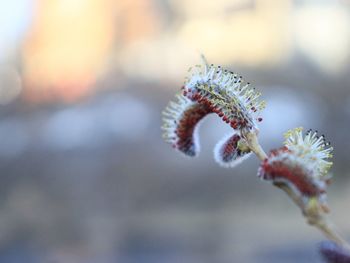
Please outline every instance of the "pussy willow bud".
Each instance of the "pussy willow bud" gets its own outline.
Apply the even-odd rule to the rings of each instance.
[[[250,151],[245,141],[245,135],[251,132],[257,133],[258,127],[257,123],[263,120],[259,114],[265,106],[265,102],[259,100],[261,94],[254,89],[239,76],[232,72],[222,69],[220,66],[208,65],[203,57],[203,65],[197,65],[189,69],[189,75],[186,79],[182,89],[182,93],[177,95],[177,101],[169,103],[163,114],[163,121],[164,139],[176,149],[188,156],[196,156],[199,151],[199,143],[197,134],[199,122],[207,115],[214,112],[234,129],[236,135],[219,143],[215,150],[215,156],[217,161],[224,166],[232,166],[247,158]]]
[[[266,159],[262,163],[259,169],[258,175],[263,179],[270,181],[277,185],[281,184],[287,187],[302,201],[305,208],[312,206],[317,209],[319,208],[326,212],[328,211],[326,200],[326,185],[330,182],[330,178],[327,173],[332,164],[329,160],[332,156],[332,152],[333,148],[326,142],[324,136],[318,136],[317,132],[309,130],[304,137],[302,132],[302,128],[297,128],[287,132],[285,135],[286,140],[284,146],[276,150],[272,150]]]

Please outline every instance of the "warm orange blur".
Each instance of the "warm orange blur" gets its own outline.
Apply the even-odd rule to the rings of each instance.
[[[33,28],[24,47],[24,76],[29,98],[34,100],[39,99],[47,99],[52,96],[64,98],[64,100],[71,101],[85,94],[95,81],[102,69],[112,45],[113,37],[113,6],[111,0],[104,0],[48,1],[40,0],[38,3],[38,9]]]
[[[149,81],[178,81],[189,66],[199,61],[199,54],[204,53],[210,61],[214,61],[219,64],[231,64],[253,68],[260,67],[278,67],[294,59],[296,54],[301,54],[323,72],[332,75],[342,73],[348,64],[350,55],[350,31],[348,27],[350,16],[343,4],[330,2],[320,5],[307,2],[296,4],[289,0],[238,0],[200,1],[173,0],[161,5],[155,1],[143,0],[133,1],[92,0],[58,1],[32,0],[37,8],[23,44],[23,81],[25,98],[31,101],[45,101],[60,100],[71,102],[93,93],[96,88],[96,80],[104,77],[107,73],[113,75],[116,82],[122,78]]]
[[[59,98],[69,102],[89,94],[94,87],[95,80],[104,72],[112,54],[113,44],[119,48],[128,43],[153,34],[158,26],[155,18],[154,7],[149,1],[123,1],[116,4],[110,0],[78,0],[50,1],[38,0],[35,21],[24,46],[24,76],[26,88],[26,98],[32,101],[55,99]]]

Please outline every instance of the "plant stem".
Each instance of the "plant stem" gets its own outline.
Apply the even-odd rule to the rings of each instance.
[[[316,227],[329,239],[346,248],[350,250],[350,244],[343,238],[341,236],[337,231],[335,226],[319,207],[315,207],[311,208],[306,207],[303,201],[300,196],[295,195],[293,191],[288,187],[284,184],[275,183],[274,185],[278,187],[284,191],[302,211],[307,220],[308,224]]]
[[[245,133],[244,136],[247,142],[249,147],[256,155],[261,161],[265,160],[267,157],[267,155],[259,143],[258,140],[257,132],[247,132],[249,133]]]
[[[350,244],[340,235],[336,229],[335,225],[327,218],[322,214],[321,214],[320,218],[315,222],[308,222],[309,224],[314,226],[318,228],[325,236],[331,240],[335,241],[338,244],[342,246],[350,251]]]

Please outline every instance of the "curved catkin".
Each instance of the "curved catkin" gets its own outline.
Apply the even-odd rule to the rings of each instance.
[[[230,71],[221,68],[220,66],[208,65],[203,57],[203,65],[197,65],[189,69],[189,75],[185,80],[181,93],[177,95],[177,101],[169,103],[163,114],[163,124],[162,128],[164,132],[163,136],[166,142],[170,143],[174,148],[188,156],[196,156],[199,152],[199,144],[197,132],[199,124],[204,117],[211,113],[215,113],[225,122],[230,125],[237,135],[230,139],[226,138],[216,146],[214,153],[216,161],[224,167],[232,167],[249,157],[250,152],[246,143],[242,138],[250,133],[254,134],[258,134],[258,122],[262,121],[260,113],[265,107],[265,102],[260,100],[261,94],[251,87],[250,83],[244,81],[242,77]],[[239,137],[238,141],[234,140]]]
[[[257,122],[263,121],[259,114],[265,107],[265,102],[260,100],[261,93],[252,88],[249,82],[245,82],[243,78],[232,72],[221,68],[220,66],[206,65],[197,65],[189,70],[189,77],[186,78],[183,88],[183,95],[194,101],[207,104],[212,110],[235,130],[245,130],[257,129]]]
[[[251,152],[243,138],[239,135],[235,133],[236,134],[230,134],[226,136],[221,140],[217,143],[214,149],[214,157],[217,163],[218,163],[222,166],[227,168],[236,166],[251,155]]]
[[[164,123],[162,128],[164,132],[163,136],[166,142],[170,143],[173,147],[188,156],[194,156],[198,155],[200,149],[198,137],[198,126],[200,122],[204,117],[212,112],[210,108],[207,105],[198,103],[190,100],[182,95],[177,95],[177,102],[170,102],[168,106],[163,113],[164,117],[163,120]]]

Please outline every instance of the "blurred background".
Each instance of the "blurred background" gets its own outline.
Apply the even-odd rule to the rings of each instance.
[[[200,62],[200,52],[205,54],[210,63],[222,65],[242,75],[262,92],[268,104],[261,127],[261,142],[267,150],[281,145],[284,131],[297,126],[317,129],[326,135],[335,148],[334,182],[329,189],[329,201],[333,219],[346,237],[350,239],[349,209],[350,193],[350,139],[350,0],[226,0],[208,1],[192,0],[1,0],[0,5],[0,167],[1,171],[0,200],[0,262],[128,263],[287,262],[320,262],[315,245],[324,238],[317,230],[307,226],[300,212],[281,191],[255,178],[259,161],[253,157],[234,170],[221,168],[214,162],[212,150],[216,142],[230,130],[216,116],[209,116],[200,129],[201,155],[194,159],[184,158],[161,140],[161,112],[181,86],[190,66]]]

